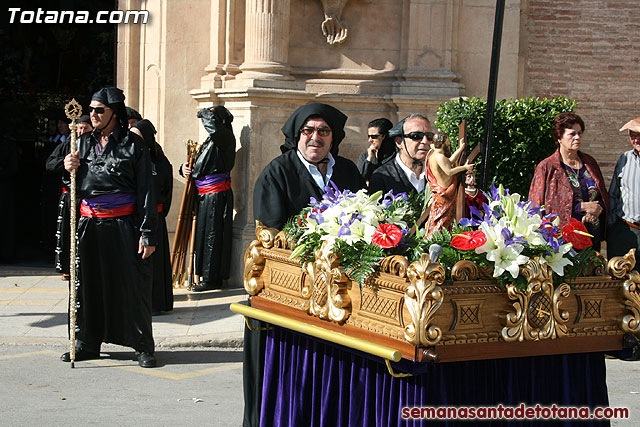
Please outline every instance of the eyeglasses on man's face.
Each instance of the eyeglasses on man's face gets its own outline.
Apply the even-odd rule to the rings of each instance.
[[[89,106],[88,109],[90,113],[93,112],[94,112],[97,114],[104,114],[105,110],[106,109],[110,109],[107,107],[99,107]]]
[[[309,126],[306,126],[302,127],[301,132],[302,133],[306,136],[312,136],[316,131],[319,136],[324,137],[329,136],[331,133],[331,128],[322,126],[317,128]]]
[[[379,134],[369,134],[368,137],[370,139],[378,139],[383,135]]]
[[[415,132],[411,132],[407,134],[403,134],[403,138],[408,138],[414,141],[420,141],[426,136],[427,140],[429,141],[433,141],[434,139],[434,133],[432,132],[421,132],[417,131]]]

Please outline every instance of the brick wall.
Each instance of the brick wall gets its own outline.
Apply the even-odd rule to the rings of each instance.
[[[548,97],[563,96],[580,101],[576,111],[585,120],[586,130],[582,149],[597,159],[608,183],[619,154],[631,148],[626,134],[617,130],[627,121],[640,116],[640,3],[636,0],[576,0],[572,1],[530,0],[522,12],[526,14],[525,27],[527,65],[524,78],[524,96]]]

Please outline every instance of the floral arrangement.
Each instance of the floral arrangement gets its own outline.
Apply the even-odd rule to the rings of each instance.
[[[341,264],[345,272],[361,285],[374,270],[376,266],[385,256],[407,252],[414,244],[408,228],[415,223],[417,217],[421,212],[422,200],[416,195],[408,196],[404,193],[395,194],[391,191],[386,194],[379,192],[369,196],[365,189],[354,193],[348,190],[340,191],[332,182],[326,187],[322,200],[312,198],[309,206],[286,224],[284,231],[295,241],[295,248],[291,255],[291,259],[298,258],[303,262],[313,261],[318,250],[325,254],[338,252],[341,256]]]
[[[521,198],[517,193],[511,194],[501,186],[491,186],[491,194],[487,194],[488,201],[481,210],[471,207],[470,218],[464,218],[450,230],[440,230],[424,240],[424,230],[416,230],[415,235],[409,232],[422,210],[422,200],[414,194],[408,197],[405,193],[396,194],[379,192],[369,196],[364,189],[354,193],[348,190],[341,191],[331,182],[321,200],[312,199],[310,205],[287,223],[284,230],[294,243],[291,259],[299,258],[301,262],[312,262],[318,254],[340,254],[342,270],[361,286],[384,257],[395,254],[405,255],[410,263],[415,261],[424,253],[437,254],[449,277],[452,268],[459,260],[468,260],[488,268],[500,284],[512,283],[521,288],[527,285],[524,278],[519,275],[520,267],[533,257],[537,257],[549,266],[557,276],[577,276],[586,265],[599,263],[596,253],[591,249],[591,237],[582,223],[574,219],[560,230],[556,215],[541,215],[540,208]]]
[[[467,259],[493,270],[493,276],[501,284],[512,283],[521,288],[527,284],[519,274],[520,266],[526,263],[530,258],[539,257],[541,263],[546,263],[557,276],[565,276],[565,271],[572,278],[581,273],[584,266],[590,263],[596,265],[600,262],[591,247],[591,236],[581,222],[572,218],[569,223],[560,230],[556,214],[542,216],[540,207],[534,207],[531,202],[523,200],[518,193],[511,194],[501,186],[495,187],[492,183],[491,194],[487,194],[488,200],[482,211],[470,206],[470,218],[464,218],[451,231],[443,230],[432,235],[430,239],[420,243],[415,250],[420,252],[434,244],[442,246],[440,261],[449,271],[458,260]]]

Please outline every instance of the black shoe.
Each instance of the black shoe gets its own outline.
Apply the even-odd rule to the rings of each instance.
[[[151,368],[156,367],[157,363],[156,359],[154,355],[154,354],[147,352],[141,352],[138,356],[139,367],[140,366],[144,368]]]
[[[191,289],[194,292],[201,292],[205,291],[214,290],[215,288],[207,283],[205,282],[203,282],[195,286]]]
[[[80,361],[96,359],[100,359],[100,353],[93,352],[84,350],[76,350],[75,357],[75,361]],[[65,352],[67,353],[62,354],[60,358],[63,362],[71,362],[71,357],[70,352]]]

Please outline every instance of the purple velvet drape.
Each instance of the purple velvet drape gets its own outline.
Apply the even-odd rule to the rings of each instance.
[[[275,327],[267,334],[260,420],[261,426],[322,426],[329,427],[382,426],[402,426],[425,425],[427,421],[409,421],[401,419],[401,408],[405,406],[493,406],[499,404],[516,406],[523,402],[527,404],[574,406],[608,406],[604,357],[602,353],[593,353],[434,364],[415,364],[407,361],[394,367],[395,371],[416,372],[421,375],[401,379],[390,376],[383,362],[360,353],[284,329]],[[472,426],[476,421],[467,422],[463,425]]]

